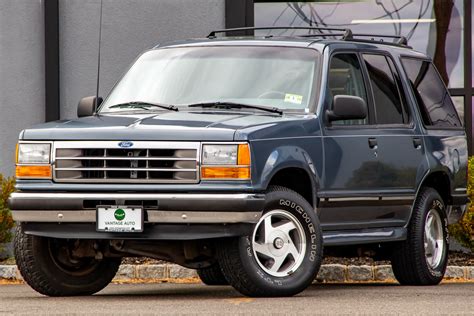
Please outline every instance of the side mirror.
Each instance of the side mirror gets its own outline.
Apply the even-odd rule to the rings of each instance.
[[[326,110],[326,115],[329,122],[333,121],[344,120],[350,120],[365,119],[367,116],[367,106],[365,101],[361,98],[356,96],[342,95],[336,95],[333,100],[333,110]]]
[[[78,105],[77,112],[77,116],[79,117],[92,116],[99,105],[102,103],[103,99],[100,97],[92,96],[88,96],[90,97],[85,97],[81,99]]]

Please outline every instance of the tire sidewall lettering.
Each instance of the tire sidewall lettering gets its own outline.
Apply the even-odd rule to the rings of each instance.
[[[309,262],[314,263],[318,258],[318,252],[323,250],[318,248],[318,239],[317,230],[310,214],[304,210],[304,208],[296,202],[289,199],[280,198],[276,202],[281,209],[287,211],[296,217],[302,225],[306,235],[306,254],[302,264],[294,273],[297,273],[304,268],[305,263]],[[252,244],[250,236],[245,236],[245,251],[247,256],[251,258],[255,265],[257,271],[257,275],[265,282],[277,286],[284,286],[286,277],[280,278],[269,275],[262,270],[258,265],[254,256],[251,244]],[[266,210],[269,211],[278,208],[275,202]]]

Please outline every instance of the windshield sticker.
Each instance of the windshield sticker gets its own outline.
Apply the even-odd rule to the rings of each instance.
[[[284,102],[286,102],[296,104],[302,104],[303,96],[294,94],[290,94],[288,92],[285,96]]]

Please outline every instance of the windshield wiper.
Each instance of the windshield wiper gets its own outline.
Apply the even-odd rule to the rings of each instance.
[[[142,101],[134,101],[130,102],[127,102],[113,105],[108,108],[139,108],[149,110],[150,107],[156,107],[169,110],[172,111],[178,111],[177,107],[173,105],[162,104],[158,103],[154,103]]]
[[[283,111],[275,107],[270,107],[254,105],[245,104],[230,102],[224,102],[219,101],[215,102],[209,102],[190,104],[186,106],[191,107],[213,108],[222,108],[226,109],[237,108],[243,108],[256,109],[274,113],[283,114]]]

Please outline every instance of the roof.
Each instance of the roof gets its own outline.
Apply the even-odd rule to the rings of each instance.
[[[415,51],[409,46],[405,37],[394,35],[395,36],[380,34],[355,34],[349,29],[310,27],[275,27],[262,27],[240,28],[218,30],[210,32],[208,36],[204,38],[198,38],[166,43],[162,45],[158,45],[154,48],[171,47],[200,46],[231,46],[235,45],[244,46],[276,46],[299,47],[310,47],[322,50],[326,46],[331,46],[335,44],[340,44],[347,48],[358,49],[377,49],[394,52],[400,54],[426,58],[425,54]],[[313,34],[292,35],[290,36],[269,34],[274,30],[307,30]],[[249,34],[259,30],[269,30],[268,34],[264,35],[255,35]],[[246,34],[235,36],[216,36],[221,33],[225,34],[230,33],[244,33]],[[393,42],[386,40],[391,38]]]

